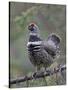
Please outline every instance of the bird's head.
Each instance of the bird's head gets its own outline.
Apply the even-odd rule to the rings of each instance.
[[[38,29],[38,26],[34,23],[30,23],[28,26],[28,30],[32,33],[37,33]]]

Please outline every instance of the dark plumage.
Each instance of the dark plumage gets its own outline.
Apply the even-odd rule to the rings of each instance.
[[[28,50],[29,58],[32,64],[38,68],[42,68],[40,67],[42,66],[46,68],[50,66],[54,61],[54,60],[59,52],[60,38],[55,34],[53,34],[49,35],[48,39],[45,41],[42,40],[38,34],[38,26],[32,23],[28,26],[28,30],[30,31],[29,38],[29,40],[27,44]]]

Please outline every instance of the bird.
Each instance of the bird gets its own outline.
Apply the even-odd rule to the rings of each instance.
[[[55,58],[57,58],[59,56],[60,50],[60,37],[54,33],[51,33],[46,40],[44,40],[40,37],[39,32],[39,28],[35,23],[31,23],[27,26],[29,27],[27,28],[29,32],[29,38],[27,44],[28,54],[30,62],[32,63],[35,68],[36,66],[36,70],[39,71],[40,71],[42,67],[45,68],[46,71],[46,68],[50,67],[53,62],[54,64]]]

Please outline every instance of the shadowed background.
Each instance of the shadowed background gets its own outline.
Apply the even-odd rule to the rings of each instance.
[[[29,3],[15,2],[11,2],[10,5],[10,77],[11,79],[15,78],[13,79],[20,77],[24,75],[29,74],[35,71],[35,67],[31,64],[28,57],[27,46],[26,46],[28,39],[29,33],[27,29],[27,25],[32,22],[36,23],[38,26],[40,30],[41,37],[45,40],[48,36],[50,33],[54,33],[58,34],[61,38],[61,43],[60,47],[61,51],[60,56],[56,61],[55,63],[51,65],[51,68],[53,68],[57,66],[59,64],[66,64],[66,6],[64,5],[58,5],[42,4]],[[50,78],[46,79],[48,80],[48,85],[57,85],[54,83],[56,82],[52,80],[55,78]],[[65,82],[66,81],[60,80],[59,84],[65,84]],[[36,82],[35,81],[35,86],[36,86]],[[37,85],[38,87],[40,84]]]

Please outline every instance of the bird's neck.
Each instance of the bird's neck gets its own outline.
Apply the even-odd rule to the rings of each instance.
[[[38,34],[33,32],[29,32],[31,33],[28,35],[33,36],[38,36]]]
[[[38,34],[36,33],[32,33],[32,31],[29,35],[29,42],[41,41],[41,40]]]

